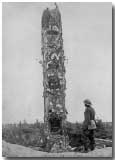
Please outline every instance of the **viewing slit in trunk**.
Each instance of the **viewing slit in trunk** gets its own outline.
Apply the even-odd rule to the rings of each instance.
[[[51,118],[49,119],[50,127],[51,132],[59,132],[61,128],[61,119],[57,118]]]

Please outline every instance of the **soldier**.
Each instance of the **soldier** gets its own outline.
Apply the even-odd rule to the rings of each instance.
[[[88,149],[93,150],[95,149],[95,143],[94,136],[94,132],[96,128],[95,117],[95,111],[93,107],[92,108],[92,104],[90,100],[86,99],[85,101],[84,99],[84,104],[86,108],[85,109],[84,115],[83,130],[83,134],[85,138],[84,139],[84,146],[85,152],[88,152]]]

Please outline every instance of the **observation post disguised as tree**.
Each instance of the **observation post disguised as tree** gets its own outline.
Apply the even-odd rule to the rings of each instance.
[[[44,100],[44,115],[45,129],[46,133],[51,134],[58,134],[63,135],[64,133],[64,123],[66,119],[67,112],[65,106],[65,91],[66,87],[65,72],[65,67],[64,65],[65,59],[63,47],[62,30],[61,15],[57,5],[55,4],[56,5],[54,9],[50,9],[48,8],[44,10],[42,17],[42,52],[43,60],[42,64],[43,68],[43,80],[44,94],[43,92]]]

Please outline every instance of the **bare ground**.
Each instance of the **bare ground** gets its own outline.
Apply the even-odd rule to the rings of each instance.
[[[4,141],[3,140],[2,147],[2,153],[3,157],[112,157],[112,147],[108,147],[100,149],[96,149],[93,151],[87,153],[71,152],[55,153],[49,153],[40,151],[36,151],[30,148],[15,144],[11,144]]]

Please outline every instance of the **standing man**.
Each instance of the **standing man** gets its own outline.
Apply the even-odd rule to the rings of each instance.
[[[93,107],[92,108],[92,104],[90,100],[89,99],[85,99],[87,100],[84,100],[85,110],[84,115],[83,130],[83,134],[85,138],[84,139],[85,142],[84,143],[85,152],[88,152],[88,149],[93,150],[95,149],[95,143],[94,136],[94,132],[96,128],[95,117],[95,111]]]

